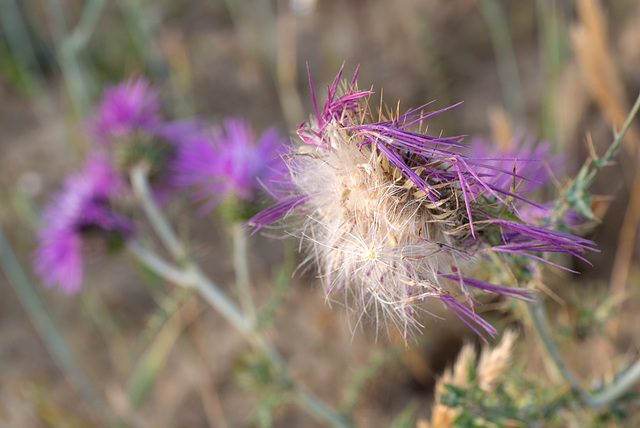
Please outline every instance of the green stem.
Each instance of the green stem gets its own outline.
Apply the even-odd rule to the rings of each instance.
[[[500,5],[496,0],[480,0],[479,4],[482,11],[489,26],[492,42],[496,55],[499,76],[503,94],[507,108],[512,117],[518,123],[523,123],[525,118],[525,109],[523,101],[522,87],[519,76],[516,58],[511,40],[510,32],[505,14]]]
[[[590,207],[591,195],[587,192],[593,181],[602,168],[610,163],[623,138],[640,109],[640,93],[635,102],[620,131],[616,133],[610,146],[602,157],[595,157],[587,161],[578,172],[573,180],[568,186],[564,192],[564,197],[556,203],[553,212],[555,218],[550,220],[556,221],[563,218],[569,209],[573,208],[583,215],[593,220],[595,217],[591,211]]]
[[[589,395],[582,387],[578,379],[565,362],[558,348],[550,334],[543,302],[537,300],[526,303],[533,321],[534,327],[545,347],[549,356],[558,370],[571,386],[574,391],[587,403]]]
[[[78,23],[69,36],[65,38],[64,43],[71,50],[76,53],[83,49],[86,45],[95,29],[105,4],[105,0],[88,0],[84,7]]]
[[[153,76],[160,77],[167,75],[167,68],[163,58],[159,58],[160,49],[154,38],[154,31],[149,19],[149,13],[145,12],[144,5],[137,0],[117,0],[117,4],[125,20],[126,25],[133,41],[134,45],[148,70]]]
[[[65,338],[55,326],[33,284],[22,267],[1,227],[0,228],[0,264],[34,327],[48,351],[76,390],[98,414],[102,420],[113,421],[102,398],[98,393],[92,382],[82,369]]]
[[[348,428],[353,426],[344,417],[329,407],[316,396],[300,388],[289,375],[285,362],[275,348],[257,331],[253,327],[252,323],[231,299],[212,281],[207,277],[190,257],[187,251],[156,204],[150,192],[146,168],[140,164],[131,169],[131,181],[134,192],[142,206],[150,224],[168,251],[183,269],[175,267],[136,243],[129,243],[129,249],[136,258],[157,274],[171,281],[180,286],[196,288],[200,295],[214,308],[255,347],[261,350],[270,360],[279,371],[287,382],[292,385],[292,391],[302,406],[321,421],[330,423],[333,427]]]
[[[217,310],[236,328],[242,332],[249,332],[251,328],[250,324],[246,318],[233,302],[222,292],[216,284],[208,280],[193,261],[185,248],[154,201],[149,188],[146,168],[138,164],[131,170],[131,181],[133,189],[140,202],[151,225],[165,247],[178,264],[184,267],[181,279],[175,282],[179,285],[196,287],[203,296]],[[160,260],[158,257],[155,261],[156,266],[148,266],[152,268],[160,265]],[[160,271],[155,271],[160,275],[165,274]],[[149,255],[147,261],[152,260]]]
[[[591,170],[589,185],[600,169],[611,161],[616,150],[621,143],[624,136],[631,125],[640,108],[640,92],[634,104],[621,129],[615,135],[613,142],[603,156],[595,159],[593,162],[594,166],[592,172]]]
[[[354,426],[351,422],[347,420],[345,416],[328,408],[325,403],[321,401],[314,395],[299,388],[294,388],[296,395],[296,397],[300,404],[318,417],[322,421],[328,422],[331,426],[341,428],[353,428]]]
[[[630,368],[603,390],[594,394],[584,389],[575,375],[568,367],[550,335],[542,302],[532,302],[527,304],[532,317],[534,326],[551,359],[559,371],[587,406],[600,407],[611,403],[621,396],[640,380],[640,359],[633,364]],[[585,163],[567,189],[564,194],[565,198],[557,203],[553,211],[558,218],[562,218],[570,207],[577,209],[583,214],[590,214],[590,209],[586,203],[590,200],[588,189],[598,173],[605,166],[610,163],[624,136],[631,125],[640,108],[640,94],[639,94],[620,131],[616,133],[610,146],[602,157],[596,157]]]
[[[528,309],[532,317],[535,329],[537,332],[554,364],[561,374],[570,385],[573,390],[587,406],[594,408],[602,407],[610,404],[623,395],[640,380],[640,359],[635,362],[631,367],[617,378],[609,385],[604,389],[594,394],[588,391],[582,387],[579,380],[567,365],[562,356],[556,344],[550,334],[543,303],[536,301],[534,302],[527,302]]]
[[[236,277],[236,285],[238,289],[239,296],[243,311],[253,323],[256,317],[256,311],[250,288],[250,277],[248,264],[247,239],[247,235],[246,230],[241,223],[236,222],[232,225],[233,245],[233,258]]]
[[[163,278],[177,285],[184,287],[193,287],[193,276],[173,266],[155,254],[151,252],[144,247],[137,241],[130,241],[127,245],[129,252],[140,262],[153,272]]]
[[[75,112],[78,117],[83,117],[90,106],[90,102],[87,88],[88,86],[85,73],[82,66],[77,57],[77,53],[72,44],[68,43],[67,28],[62,7],[59,0],[47,0],[48,15],[53,18],[51,27],[57,55],[57,59],[71,99]]]
[[[172,256],[180,265],[189,262],[190,258],[186,250],[157,206],[150,191],[148,180],[148,167],[140,164],[133,167],[130,174],[131,184],[134,192],[142,205],[142,207],[151,225],[158,236],[162,243]]]
[[[588,404],[592,407],[601,407],[611,403],[620,397],[625,393],[639,381],[640,381],[640,358],[626,371],[604,390],[590,397],[590,401]]]
[[[32,38],[29,31],[16,0],[0,0],[0,19],[10,52],[21,69],[21,77],[27,90],[35,89],[35,93],[39,92],[42,86],[42,81],[40,76],[35,76],[35,70],[40,70],[40,65],[37,57]],[[35,88],[31,88],[29,84],[35,85]]]
[[[557,115],[555,101],[560,84],[560,78],[564,69],[565,62],[569,59],[568,38],[565,24],[561,19],[562,15],[558,12],[559,6],[556,2],[550,2],[546,0],[536,0],[536,17],[538,37],[538,43],[540,47],[540,57],[541,78],[540,103],[538,116],[538,124],[540,128],[540,137],[554,142],[555,148],[565,147],[566,136],[560,130]]]

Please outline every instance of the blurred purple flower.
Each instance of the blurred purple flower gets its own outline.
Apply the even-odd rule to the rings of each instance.
[[[512,190],[515,194],[524,195],[535,191],[549,182],[552,173],[557,175],[564,165],[565,156],[552,154],[548,142],[544,141],[537,144],[531,139],[514,138],[507,147],[499,147],[487,140],[477,137],[472,139],[471,143],[467,151],[467,155],[492,167],[491,169],[480,166],[475,169],[486,181],[505,190]],[[577,229],[585,223],[586,219],[573,209],[569,209],[561,220],[552,221],[554,206],[553,202],[538,204],[527,203],[520,200],[513,201],[516,216],[526,224],[551,226],[556,227],[561,225],[571,230]]]
[[[280,156],[287,141],[280,137],[275,129],[269,129],[256,139],[250,122],[240,118],[226,118],[221,126],[212,127],[209,131],[200,133],[179,146],[174,166],[176,186],[195,186],[194,197],[198,200],[209,200],[202,208],[205,211],[211,210],[228,195],[233,194],[239,198],[248,201],[254,200],[258,191],[262,188],[268,187],[275,178],[282,175],[285,168]]]
[[[474,137],[465,153],[469,157],[480,163],[475,167],[475,171],[487,182],[506,191],[510,191],[515,183],[515,194],[525,194],[531,192],[543,185],[550,179],[550,171],[556,171],[564,164],[564,156],[553,155],[550,151],[549,142],[543,141],[537,144],[531,139],[513,138],[507,147],[499,147],[494,143],[482,138]]]
[[[124,138],[136,132],[141,132],[157,137],[161,137],[173,142],[179,141],[194,133],[198,126],[196,120],[188,119],[173,121],[165,121],[159,113],[160,109],[160,91],[143,78],[136,78],[105,88],[102,100],[98,106],[95,116],[88,120],[88,129],[91,136],[104,145],[114,139]]]
[[[121,188],[123,184],[120,178],[107,158],[100,153],[94,153],[89,156],[83,169],[67,178],[63,190],[53,197],[52,201],[44,210],[41,229],[38,234],[38,246],[34,255],[34,267],[47,287],[56,286],[68,293],[76,292],[81,287],[83,272],[83,239],[89,232],[98,232],[103,238],[113,232],[126,236],[132,232],[133,226],[131,221],[110,207],[110,200]]]
[[[90,134],[100,142],[105,143],[114,138],[122,138],[135,131],[140,130],[155,134],[162,128],[162,121],[158,113],[160,106],[158,90],[150,86],[149,82],[142,78],[136,78],[105,89],[103,98],[98,107],[95,117],[91,119],[88,124]]]

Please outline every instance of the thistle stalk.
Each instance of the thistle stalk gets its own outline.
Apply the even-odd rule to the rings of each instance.
[[[25,272],[1,226],[0,227],[0,266],[17,296],[34,328],[43,342],[46,349],[56,362],[74,389],[87,400],[93,411],[110,425],[115,425],[117,421],[108,413],[108,407],[103,398],[98,392],[94,384],[84,371],[72,348],[49,315],[41,298],[36,291],[35,286]]]
[[[556,344],[550,334],[543,304],[543,302],[526,302],[533,321],[533,325],[547,352],[555,366],[564,378],[570,385],[572,389],[587,406],[594,408],[602,407],[607,405],[619,398],[633,386],[636,382],[640,381],[640,359],[635,362],[631,367],[604,389],[595,394],[583,388],[578,378],[571,370],[563,358]]]
[[[333,427],[347,428],[353,426],[344,416],[333,410],[317,397],[304,389],[293,380],[288,372],[286,364],[279,353],[253,326],[252,322],[247,316],[220,288],[203,273],[173,230],[169,223],[156,204],[150,192],[147,167],[139,163],[131,169],[130,176],[133,190],[141,205],[151,226],[165,247],[180,267],[174,266],[134,241],[127,246],[134,257],[155,273],[179,286],[192,287],[237,330],[241,333],[250,344],[264,353],[290,387],[291,391],[303,408],[319,420],[328,423]]]
[[[581,400],[590,407],[601,407],[611,403],[621,396],[640,380],[640,358],[626,371],[605,388],[595,394],[588,391],[582,387],[578,378],[569,368],[549,332],[548,323],[542,302],[526,302],[533,321],[533,325],[547,352],[555,366]],[[616,133],[610,146],[602,157],[595,156],[584,164],[565,192],[565,198],[555,210],[561,218],[571,206],[587,217],[594,218],[588,204],[591,198],[588,192],[588,188],[602,168],[611,161],[625,134],[631,125],[640,108],[640,94],[639,94],[620,131]]]
[[[251,293],[250,286],[250,276],[247,255],[247,231],[241,223],[235,222],[232,226],[233,253],[234,267],[236,275],[236,284],[238,291],[240,301],[244,312],[253,323],[255,321],[256,313],[255,307]]]
[[[625,134],[631,125],[640,108],[640,94],[639,94],[631,110],[619,132],[615,133],[614,139],[604,155],[600,157],[595,155],[584,164],[579,171],[574,179],[564,192],[564,198],[555,211],[558,217],[562,218],[570,207],[575,209],[581,214],[590,219],[595,219],[594,215],[591,211],[589,204],[591,197],[588,193],[588,188],[602,168],[610,163]]]

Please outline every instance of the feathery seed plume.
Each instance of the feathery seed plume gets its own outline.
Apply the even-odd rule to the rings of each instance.
[[[472,261],[490,253],[530,257],[552,264],[543,257],[543,252],[561,252],[577,256],[593,247],[591,241],[525,222],[518,217],[514,204],[539,206],[525,198],[516,187],[505,185],[504,177],[520,181],[528,180],[520,172],[482,157],[478,158],[465,154],[468,145],[460,141],[461,137],[434,137],[420,131],[428,118],[445,110],[425,111],[429,104],[408,111],[384,114],[369,107],[372,90],[359,90],[356,83],[357,70],[352,80],[339,91],[342,68],[327,91],[327,99],[320,110],[311,84],[315,113],[310,119],[300,124],[297,131],[302,143],[285,156],[290,178],[289,194],[273,206],[253,217],[248,223],[256,230],[279,218],[295,212],[302,218],[293,234],[299,236],[310,252],[305,262],[314,261],[324,282],[327,296],[342,294],[348,307],[355,306],[376,319],[387,316],[407,335],[410,327],[421,327],[415,313],[428,300],[440,301],[480,335],[481,328],[493,336],[497,331],[475,313],[472,290],[496,293],[520,299],[532,299],[530,291],[473,279],[466,273]]]

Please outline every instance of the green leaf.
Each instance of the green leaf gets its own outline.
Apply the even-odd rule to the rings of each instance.
[[[411,402],[392,420],[389,426],[391,428],[414,428],[416,425],[416,412],[418,408],[418,404],[415,402]]]
[[[129,401],[133,408],[139,408],[148,398],[158,376],[165,364],[168,356],[183,328],[181,320],[176,312],[166,324],[156,337],[153,343],[148,351],[135,367],[129,383],[128,392]]]

